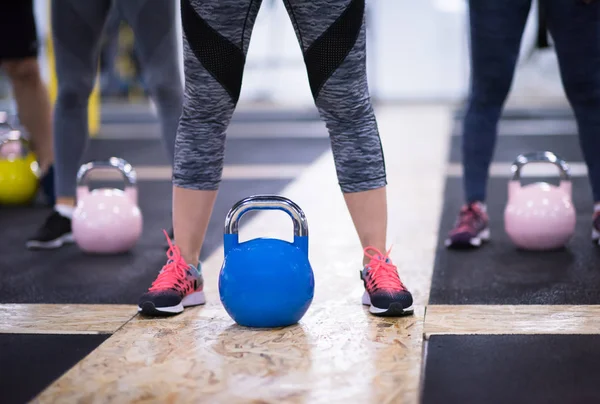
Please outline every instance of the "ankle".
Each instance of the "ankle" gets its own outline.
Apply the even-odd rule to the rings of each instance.
[[[186,264],[194,266],[196,268],[200,267],[199,266],[199,251],[198,253],[194,252],[189,252],[182,250],[181,251],[181,255],[183,258]]]
[[[474,205],[478,206],[481,210],[482,212],[486,213],[487,211],[487,206],[485,202],[477,200],[473,200],[475,201],[471,201],[467,202],[467,205]]]
[[[363,253],[363,266],[365,266],[369,264],[373,258],[374,257],[378,257],[380,252],[381,253],[381,257],[380,258],[384,257],[387,251],[385,247],[385,245],[381,245],[377,246],[377,244],[373,245],[369,245],[369,247],[364,247],[369,249],[368,251],[364,252]],[[373,250],[377,249],[378,253]],[[366,254],[368,253],[369,255]]]
[[[75,208],[73,206],[57,203],[54,208],[54,210],[60,214],[62,216],[67,218],[72,219]]]
[[[52,161],[46,161],[38,160],[38,164],[40,175],[40,177],[42,177],[47,174],[50,168],[52,167],[53,163]]]
[[[74,208],[76,204],[75,203],[75,198],[73,197],[58,197],[56,200],[56,205],[60,205]]]

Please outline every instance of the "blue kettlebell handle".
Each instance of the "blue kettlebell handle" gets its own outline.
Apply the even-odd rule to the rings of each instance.
[[[294,223],[294,244],[308,255],[308,224],[305,214],[299,206],[288,198],[272,195],[256,195],[241,200],[234,205],[226,216],[224,234],[224,245],[225,253],[239,244],[238,230],[241,217],[248,212],[254,210],[281,210],[288,214]]]

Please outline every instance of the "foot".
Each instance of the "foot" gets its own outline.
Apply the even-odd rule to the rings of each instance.
[[[151,315],[155,316],[164,315],[174,315],[183,312],[185,307],[200,305],[205,303],[205,296],[203,290],[203,278],[201,274],[201,270],[187,264],[181,255],[179,248],[172,243],[167,233],[165,232],[169,246],[167,253],[168,260],[149,289],[147,293],[143,294],[139,300],[138,307],[138,311],[146,315]]]
[[[598,212],[594,212],[592,226],[592,240],[600,245],[600,211],[596,211]]]
[[[55,206],[55,199],[54,176],[54,167],[50,166],[48,169],[40,179],[40,187],[44,195],[46,203],[50,206]]]
[[[370,262],[363,269],[360,273],[362,279],[364,283],[365,291],[362,300],[363,305],[368,305],[372,314],[379,316],[401,316],[413,314],[413,299],[411,294],[401,281],[396,268],[392,263],[388,256],[383,254],[378,250],[368,246],[364,251],[365,255],[370,258]],[[370,250],[375,254],[369,254]]]
[[[480,247],[484,241],[490,240],[489,219],[482,204],[478,202],[474,202],[463,206],[460,212],[454,228],[449,233],[448,237],[445,242],[446,247],[451,248],[459,248]]]
[[[71,222],[69,218],[62,216],[58,211],[53,211],[38,231],[26,243],[26,247],[30,249],[55,249],[74,242],[72,233]]]

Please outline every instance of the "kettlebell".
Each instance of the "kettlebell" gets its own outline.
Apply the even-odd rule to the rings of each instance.
[[[308,258],[308,224],[303,211],[292,201],[284,197],[267,195],[250,196],[238,202],[233,206],[226,217],[224,236],[224,260],[219,277],[219,287],[220,299],[226,311],[235,322],[242,326],[258,328],[268,328],[283,327],[295,324],[303,317],[312,302],[314,294],[314,274]],[[292,219],[294,226],[294,239],[292,243],[284,240],[268,238],[257,238],[240,243],[238,235],[239,221],[244,214],[254,210],[280,210],[286,212]]]
[[[564,247],[574,234],[576,222],[576,212],[572,200],[572,185],[569,168],[566,162],[552,152],[545,151],[519,155],[511,167],[513,176],[508,185],[508,200],[505,210],[504,217],[506,233],[518,248],[536,251],[551,250]],[[530,163],[551,163],[559,168],[561,179],[558,186],[544,182],[538,182],[524,186],[520,183],[522,167]]]
[[[27,140],[24,139],[20,131],[16,130],[11,130],[4,133],[0,138],[0,205],[20,205],[29,204],[33,202],[36,196],[39,184],[38,177],[39,171],[39,167],[34,154],[30,149]]]
[[[77,174],[77,204],[73,213],[72,224],[72,232],[75,243],[85,252],[95,254],[117,254],[126,252],[132,249],[140,238],[143,227],[143,220],[141,212],[138,206],[138,198],[136,172],[130,164],[121,158],[112,157],[107,161],[97,161],[89,162],[81,166]],[[120,171],[125,181],[124,190],[113,188],[101,188],[90,190],[85,181],[88,174],[93,170],[100,168],[112,168]]]
[[[5,111],[0,111],[0,138],[8,132],[14,130],[14,129],[10,124],[8,118],[8,113]]]

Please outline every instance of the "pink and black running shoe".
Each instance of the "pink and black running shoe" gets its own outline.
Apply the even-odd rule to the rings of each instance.
[[[413,314],[413,299],[411,294],[406,287],[401,281],[397,271],[397,267],[393,264],[388,256],[389,252],[385,255],[375,248],[371,247],[366,247],[363,253],[371,260],[360,273],[361,279],[363,280],[365,289],[362,300],[362,304],[370,306],[370,313],[379,316],[395,317]]]
[[[478,202],[474,202],[463,206],[460,212],[454,228],[449,233],[448,237],[445,242],[446,247],[451,248],[467,248],[480,247],[484,241],[490,240],[489,219],[482,204]]]

